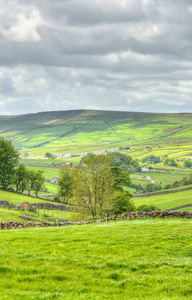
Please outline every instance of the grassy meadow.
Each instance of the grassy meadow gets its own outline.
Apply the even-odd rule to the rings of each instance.
[[[191,220],[179,219],[169,219],[165,220],[157,219],[148,220],[120,221],[98,224],[93,224],[82,226],[75,226],[51,228],[31,228],[23,230],[0,231],[0,299],[5,300],[36,299],[34,300],[73,299],[187,299],[192,298],[192,273],[191,269],[192,259],[192,246],[191,237],[192,231]]]
[[[183,191],[175,193],[164,194],[158,195],[153,195],[146,197],[137,197],[133,198],[133,200],[136,206],[139,206],[144,204],[149,205],[153,204],[154,205],[160,209],[163,210],[172,208],[188,204],[192,204],[192,190],[186,190],[188,191]],[[192,211],[192,207],[188,209],[188,210]],[[184,207],[182,210],[186,210]]]
[[[11,192],[3,190],[0,190],[0,200],[3,201],[9,201],[9,202],[14,204],[18,204],[22,202],[36,203],[39,202],[37,203],[43,202],[41,203],[48,202],[50,203],[50,201],[43,200],[36,198],[21,194],[19,194],[15,192]]]

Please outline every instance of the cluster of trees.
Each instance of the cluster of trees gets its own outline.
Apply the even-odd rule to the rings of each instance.
[[[173,158],[166,157],[165,159],[164,157],[163,164],[174,167],[177,167],[177,164]]]
[[[145,184],[141,186],[142,185],[138,185],[136,189],[138,191],[136,192],[143,193],[147,193],[156,192],[162,190],[162,188],[161,184],[153,183],[149,182],[151,183],[145,183]]]
[[[110,158],[112,166],[120,166],[123,171],[132,172],[139,172],[141,171],[141,167],[140,169],[138,161],[134,160],[131,156],[117,152],[111,152],[113,153],[109,153],[106,155]]]
[[[171,184],[167,184],[164,188],[164,189],[168,189],[184,186],[191,185],[192,183],[192,172],[188,177],[183,177],[181,180],[177,180],[175,181]]]
[[[152,155],[148,156],[142,159],[143,164],[144,163],[147,163],[156,164],[161,162],[160,157],[158,156],[157,156]]]
[[[44,182],[43,171],[39,170],[36,171],[28,169],[23,165],[19,164],[19,154],[12,144],[11,140],[7,140],[0,136],[0,184],[5,190],[10,186],[15,186],[17,192],[23,192],[27,189],[29,195],[32,189],[35,191],[36,196],[38,196],[38,192],[42,189]]]
[[[138,193],[148,193],[155,192],[163,190],[171,189],[173,188],[185,186],[190,185],[192,184],[192,172],[188,177],[184,177],[180,180],[177,180],[175,181],[171,184],[167,184],[163,187],[161,184],[153,183],[146,183],[143,185],[136,185],[134,186],[136,189]]]
[[[140,172],[141,170],[141,169],[137,160],[132,159],[132,157],[118,152],[110,152],[112,153],[108,153],[105,155],[109,158],[111,162],[111,166],[116,166],[120,167],[123,171],[132,172]],[[92,153],[88,153],[88,155],[80,160],[80,164],[84,164],[86,159],[89,157],[89,158],[93,158],[97,156],[96,155]]]
[[[90,153],[83,161],[83,165],[79,167],[71,168],[63,165],[60,169],[59,180],[58,184],[59,188],[58,196],[63,198],[64,202],[71,204],[82,214],[89,214],[94,217],[112,213],[117,214],[127,211],[132,211],[136,209],[131,199],[131,195],[122,190],[124,185],[130,185],[130,178],[128,172],[124,171],[118,166],[113,166],[108,155],[103,155],[97,156]]]

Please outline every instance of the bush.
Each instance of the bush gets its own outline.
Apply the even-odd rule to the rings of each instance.
[[[169,166],[177,167],[177,163],[173,160],[175,159],[169,158],[168,157],[164,159],[163,164],[165,164]]]
[[[157,210],[161,210],[160,209],[156,207],[156,206],[152,204],[153,205],[148,205],[142,204],[144,205],[141,205],[137,207],[137,211],[143,211],[148,212]]]
[[[185,160],[183,164],[183,168],[184,167],[190,168],[192,166],[192,162],[188,160]]]
[[[111,213],[117,215],[121,214],[125,212],[131,212],[136,210],[136,208],[132,200],[131,199],[129,194],[125,192],[116,192],[115,196],[113,200],[112,210]]]

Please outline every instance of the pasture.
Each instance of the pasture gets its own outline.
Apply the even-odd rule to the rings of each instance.
[[[134,203],[136,206],[137,207],[144,204],[149,205],[153,204],[154,205],[160,209],[163,210],[172,208],[188,204],[192,204],[192,190],[187,190],[189,191],[183,191],[175,193],[164,194],[158,195],[153,195],[145,197],[134,197],[133,199]],[[187,210],[192,210],[192,207],[189,209]],[[185,210],[185,208],[181,209],[184,210]]]
[[[0,300],[41,299],[47,300],[58,299],[156,299],[184,299],[191,298],[192,294],[191,282],[192,276],[191,266],[192,262],[192,246],[191,237],[192,231],[191,220],[179,219],[169,219],[165,220],[157,219],[148,220],[120,221],[88,225],[51,228],[33,228],[0,232]]]

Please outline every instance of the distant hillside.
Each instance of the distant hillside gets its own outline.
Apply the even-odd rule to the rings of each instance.
[[[44,153],[47,151],[54,153],[67,152],[82,152],[87,150],[115,148],[143,144],[147,145],[152,144],[157,144],[184,143],[192,141],[192,113],[172,114],[142,113],[136,112],[99,111],[93,110],[75,110],[73,111],[63,111],[43,112],[39,113],[14,116],[0,116],[0,135],[12,140],[15,147],[21,150],[29,152]]]

